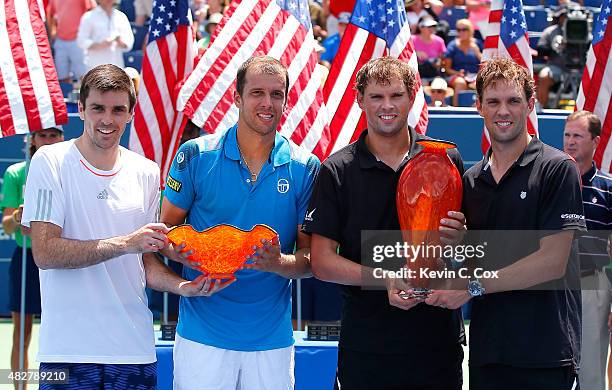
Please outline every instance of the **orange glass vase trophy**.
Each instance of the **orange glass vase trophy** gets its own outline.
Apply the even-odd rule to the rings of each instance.
[[[200,263],[196,268],[208,274],[212,278],[229,278],[244,265],[248,256],[254,253],[253,246],[262,246],[262,239],[272,241],[277,235],[276,231],[266,225],[257,224],[249,232],[227,224],[220,224],[200,232],[194,230],[191,225],[181,225],[171,229],[167,236],[174,245],[186,244],[185,250],[192,250],[193,254],[188,258],[192,261]]]
[[[454,144],[448,142],[429,140],[425,140],[416,142],[425,148],[406,164],[400,177],[398,184],[396,201],[400,226],[404,242],[412,246],[425,246],[431,248],[436,245],[440,245],[440,237],[438,231],[441,219],[447,217],[448,211],[458,211],[461,205],[462,191],[462,181],[460,173],[447,154],[447,149],[455,148]],[[403,297],[426,297],[429,293],[429,279],[421,277],[420,270],[426,268],[433,271],[439,267],[440,261],[438,257],[440,251],[428,250],[424,247],[415,258],[407,258],[407,266],[411,276],[410,280],[414,292]]]

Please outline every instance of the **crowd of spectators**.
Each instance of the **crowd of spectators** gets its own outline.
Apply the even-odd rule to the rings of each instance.
[[[139,63],[131,64],[124,63],[124,54],[134,53],[135,58],[142,58],[142,51],[146,45],[146,31],[151,17],[153,0],[50,0],[47,10],[49,34],[53,44],[55,62],[60,82],[78,81],[86,71],[99,64],[109,62],[122,67],[132,66],[139,70]],[[406,14],[418,60],[419,72],[425,86],[429,86],[436,77],[444,80],[448,91],[444,91],[446,98],[443,105],[462,106],[473,104],[471,99],[461,100],[462,95],[475,93],[474,77],[480,64],[483,50],[483,37],[481,31],[486,27],[491,0],[405,0]],[[562,76],[566,69],[563,56],[557,50],[563,31],[564,16],[568,7],[581,5],[568,0],[542,0],[539,6],[537,0],[523,1],[526,10],[548,11],[549,28],[530,32],[532,51],[535,64],[534,75],[538,85],[538,108],[555,108],[556,100],[549,104],[549,95],[562,85]],[[331,67],[339,47],[345,29],[350,20],[353,2],[336,0],[309,0],[314,35],[318,42],[319,64],[327,69]],[[211,37],[232,0],[189,0],[199,49],[201,53],[208,47]],[[440,106],[431,95],[426,92],[426,99],[430,106]],[[139,28],[143,31],[143,39],[138,39]],[[328,71],[319,72],[327,77]]]

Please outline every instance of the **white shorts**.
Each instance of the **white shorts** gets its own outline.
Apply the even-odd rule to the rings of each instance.
[[[177,333],[174,346],[174,390],[254,390],[294,390],[294,346],[266,351],[245,352],[222,349],[195,342],[180,337]]]

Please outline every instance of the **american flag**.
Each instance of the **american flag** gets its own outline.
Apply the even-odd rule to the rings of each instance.
[[[533,75],[533,67],[526,22],[521,0],[492,0],[487,31],[487,35],[485,39],[482,62],[497,57],[510,58],[520,65],[528,69],[529,73]],[[529,134],[538,136],[538,123],[535,108],[529,115],[527,122],[528,130]],[[482,139],[482,150],[484,154],[490,146],[488,131],[485,126]]]
[[[610,0],[604,0],[593,30],[593,36],[592,45],[589,49],[581,85],[577,99],[577,109],[591,111],[599,117],[602,123],[601,140],[595,154],[594,159],[604,172],[610,172],[612,163],[612,106],[610,102],[612,98],[612,57],[611,53],[612,31],[611,9],[612,5]]]
[[[4,51],[0,56],[0,137],[26,133],[56,126],[68,122],[67,111],[57,77],[45,28],[37,0],[0,0],[0,47]]]
[[[331,119],[329,129],[321,135],[313,151],[319,157],[324,158],[351,142],[357,139],[366,126],[365,117],[355,100],[356,92],[353,88],[356,73],[368,60],[387,55],[398,58],[409,63],[417,75],[418,82],[416,87],[414,103],[407,122],[420,133],[425,133],[428,120],[428,114],[422,87],[418,73],[417,57],[410,38],[410,30],[406,17],[404,0],[357,0],[350,21],[346,28],[323,91],[328,114]]]
[[[252,56],[266,54],[279,60],[287,67],[290,81],[287,106],[280,123],[280,132],[297,143],[313,148],[327,126],[327,118],[320,89],[321,75],[318,68],[308,4],[306,0],[244,0],[232,2],[224,17],[211,38],[211,42],[181,90],[177,100],[177,107],[190,117],[194,123],[210,133],[229,128],[237,121],[237,109],[233,102],[236,72],[240,65]]]
[[[192,71],[197,50],[191,25],[191,18],[188,0],[155,0],[149,28],[149,38],[143,59],[139,92],[129,142],[129,148],[156,162],[160,166],[162,185],[167,174],[173,156],[176,151],[185,120],[184,116],[175,107],[176,86]]]

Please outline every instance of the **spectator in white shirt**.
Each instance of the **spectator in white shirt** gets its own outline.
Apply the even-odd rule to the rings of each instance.
[[[114,0],[98,0],[99,6],[89,11],[82,16],[77,37],[77,41],[80,47],[86,52],[85,63],[89,70],[99,65],[109,63],[124,68],[123,53],[131,50],[134,42],[134,38],[129,21],[126,15],[117,9],[113,8]]]

